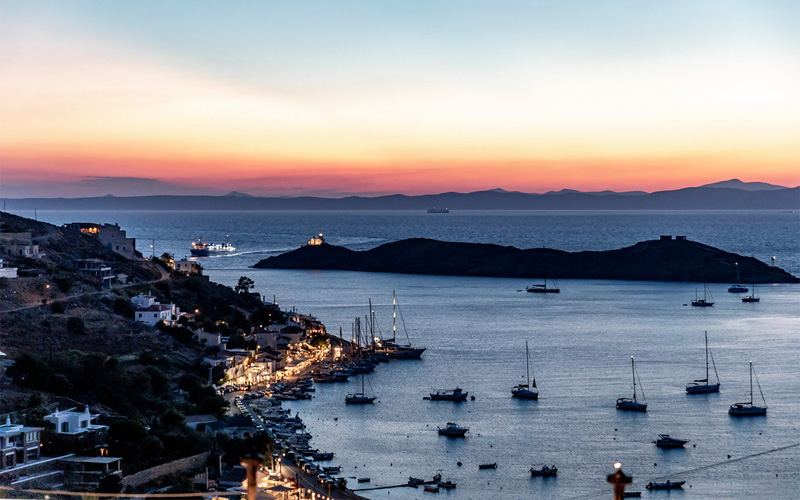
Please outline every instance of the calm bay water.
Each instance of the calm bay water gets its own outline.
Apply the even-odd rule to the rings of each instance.
[[[289,403],[308,423],[315,447],[335,453],[345,476],[372,477],[372,485],[403,484],[409,476],[430,477],[439,469],[459,487],[439,494],[452,499],[517,498],[610,498],[605,477],[616,460],[634,477],[634,490],[657,478],[688,480],[683,492],[669,493],[670,498],[796,498],[800,477],[800,446],[739,460],[740,458],[800,443],[800,285],[759,285],[760,303],[745,304],[723,284],[709,285],[717,303],[712,309],[687,306],[698,284],[580,280],[560,280],[561,295],[537,296],[523,292],[527,280],[309,271],[256,270],[247,268],[264,257],[295,248],[317,232],[324,231],[329,242],[359,249],[406,237],[499,243],[523,247],[547,246],[571,251],[619,248],[663,234],[685,234],[691,239],[775,263],[796,275],[800,274],[800,219],[797,214],[709,212],[643,213],[570,213],[485,212],[441,214],[393,213],[240,212],[236,213],[74,212],[39,212],[39,219],[57,223],[77,221],[118,222],[147,254],[153,238],[157,255],[167,250],[179,257],[188,253],[189,241],[198,237],[217,241],[229,234],[238,254],[202,260],[212,280],[231,285],[244,273],[256,280],[256,289],[282,304],[319,317],[333,333],[342,327],[348,337],[354,317],[368,314],[367,300],[371,296],[383,333],[391,329],[391,292],[396,289],[412,342],[428,347],[422,360],[381,364],[367,379],[379,399],[374,406],[346,407],[343,396],[361,382],[319,386],[314,400]],[[749,399],[748,360],[753,360],[770,411],[766,418],[732,419],[726,413],[729,404]],[[706,329],[723,386],[719,394],[687,397],[683,385],[704,375],[703,334]],[[634,354],[649,407],[647,415],[615,411],[615,398],[631,395],[630,356]],[[511,400],[509,389],[525,376],[524,340],[531,344],[531,361],[541,393],[539,402]],[[429,391],[460,385],[477,399],[459,405],[422,400]],[[685,450],[660,451],[652,443],[660,432],[691,440]],[[434,431],[451,420],[471,428],[466,440],[448,440]],[[404,488],[366,493],[371,498],[424,498],[422,490]],[[531,478],[527,469],[536,464],[557,464],[558,479]],[[498,470],[478,470],[478,463],[498,462]],[[665,492],[646,493],[642,496],[665,497]]]

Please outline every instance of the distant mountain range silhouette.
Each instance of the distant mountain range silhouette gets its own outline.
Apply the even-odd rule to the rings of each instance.
[[[468,193],[449,192],[440,194],[411,196],[400,194],[370,197],[362,196],[350,196],[342,198],[328,198],[307,196],[293,197],[260,197],[234,191],[222,196],[194,195],[112,196],[78,198],[6,198],[2,200],[7,210],[49,209],[54,210],[426,210],[432,207],[445,207],[451,210],[691,210],[706,209],[729,210],[800,210],[800,187],[791,188],[760,182],[742,182],[738,178],[700,186],[649,193],[638,191],[619,192],[607,191],[585,192],[567,189],[539,194],[504,190],[499,188]]]

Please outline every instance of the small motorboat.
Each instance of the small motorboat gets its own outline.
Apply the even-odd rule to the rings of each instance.
[[[449,480],[443,482],[441,481],[437,482],[438,486],[445,489],[452,489],[456,488],[456,483],[453,482]]]
[[[667,434],[660,434],[658,439],[655,443],[657,447],[664,449],[681,448],[689,441],[676,438],[674,438]]]
[[[325,461],[332,460],[334,456],[334,452],[322,452],[318,453],[314,453],[312,456],[315,461]]]
[[[412,477],[409,477],[408,482],[409,486],[415,486],[422,485],[425,481],[424,479]]]
[[[461,427],[457,424],[453,422],[448,422],[445,428],[438,428],[438,434],[453,438],[464,437],[469,429],[465,427]]]
[[[359,483],[370,483],[371,479],[367,477],[361,477],[363,478],[358,478],[357,481]]]
[[[435,401],[443,401],[462,402],[466,400],[468,396],[468,393],[463,391],[461,388],[457,387],[452,390],[440,390],[434,393],[429,393],[430,400]]]
[[[487,469],[496,469],[497,467],[497,463],[495,462],[496,463],[485,464],[481,464],[477,467],[482,470]]]
[[[624,492],[623,494],[623,498],[637,498],[641,497],[641,492],[639,491],[632,491],[628,492]]]
[[[532,477],[556,477],[558,470],[555,465],[549,466],[544,465],[540,468],[536,468],[532,467],[530,471]]]
[[[429,492],[438,493],[439,491],[439,485],[437,484],[435,485],[426,485],[424,486],[424,490],[425,492]]]
[[[682,481],[672,482],[669,480],[661,483],[657,482],[650,482],[645,486],[649,490],[662,490],[681,489],[685,482],[686,481]]]

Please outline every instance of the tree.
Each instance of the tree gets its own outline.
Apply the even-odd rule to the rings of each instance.
[[[236,293],[240,294],[244,293],[248,293],[250,290],[254,288],[254,281],[250,278],[245,276],[241,276],[238,281],[237,285],[234,289]]]

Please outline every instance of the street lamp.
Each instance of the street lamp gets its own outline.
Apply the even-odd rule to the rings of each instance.
[[[624,497],[624,493],[626,486],[632,482],[632,477],[625,474],[621,469],[621,462],[617,462],[613,465],[616,470],[614,473],[607,475],[607,482],[608,482],[614,485],[614,500],[622,500]]]

